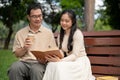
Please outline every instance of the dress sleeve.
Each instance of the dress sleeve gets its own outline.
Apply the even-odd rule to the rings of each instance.
[[[62,59],[64,61],[73,61],[77,59],[78,57],[86,55],[84,44],[84,41],[82,32],[79,30],[77,30],[74,35],[73,38],[73,50],[72,50],[70,55]]]

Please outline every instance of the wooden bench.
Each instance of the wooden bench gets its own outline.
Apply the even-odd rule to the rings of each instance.
[[[120,80],[120,30],[116,30],[114,31],[108,31],[92,32],[83,32],[85,43],[86,51],[89,58],[91,62],[93,74],[98,77],[99,76],[115,76],[119,77]]]

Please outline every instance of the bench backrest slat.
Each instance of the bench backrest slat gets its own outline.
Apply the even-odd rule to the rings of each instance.
[[[119,47],[115,47],[111,46],[113,47],[110,47],[106,46],[108,47],[102,46],[104,47],[86,47],[87,54],[90,55],[94,55],[92,54],[99,55],[119,55],[120,57],[120,47],[118,46]]]
[[[103,75],[118,76],[120,80],[120,30],[116,30],[114,31],[107,31],[91,32],[83,32],[85,45],[86,51],[89,58],[91,62],[93,74],[96,75]]]
[[[120,65],[120,57],[115,57],[111,56],[107,57],[109,56],[104,57],[106,56],[89,56],[90,60],[91,60],[91,64],[94,64],[95,66],[95,64],[103,66],[105,65],[106,66],[110,66],[108,65],[119,67]]]
[[[92,31],[90,32],[86,31],[88,32],[83,32],[84,36],[87,37],[87,36],[92,37],[97,37],[95,36],[99,37],[101,36],[102,37],[110,37],[108,36],[113,37],[117,37],[115,36],[120,37],[120,30],[113,30],[111,31]],[[96,32],[97,32],[97,33],[96,34]]]
[[[107,38],[99,37],[88,37],[90,38],[85,38],[85,41],[86,45],[98,46],[102,45],[102,46],[106,45],[104,46],[111,45],[120,45],[120,38],[112,37],[105,37]]]
[[[92,66],[92,69],[93,73],[104,75],[104,74],[108,75],[115,76],[115,75],[120,76],[119,73],[120,75],[120,68],[118,67],[114,68],[116,67],[111,67],[111,65],[108,69],[108,67],[100,66],[102,67],[96,66]]]

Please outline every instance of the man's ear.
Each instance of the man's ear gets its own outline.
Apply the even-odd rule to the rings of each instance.
[[[28,15],[27,14],[27,19],[30,20],[30,16]]]

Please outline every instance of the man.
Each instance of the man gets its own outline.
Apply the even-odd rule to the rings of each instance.
[[[46,65],[45,64],[46,62],[42,60],[36,60],[35,56],[29,51],[33,51],[32,50],[44,51],[48,50],[48,49],[56,47],[56,45],[52,31],[46,28],[41,25],[43,18],[42,11],[41,7],[39,3],[34,3],[30,5],[29,4],[27,11],[27,17],[29,21],[29,25],[18,31],[16,34],[13,47],[13,51],[15,55],[15,56],[19,58],[19,61],[16,62],[12,64],[9,70],[8,71],[8,76],[10,80],[26,80],[24,79],[29,80],[29,79],[32,80],[42,80],[43,75],[45,70]],[[32,38],[34,39],[30,39],[30,35]],[[29,39],[28,37],[29,35]]]

